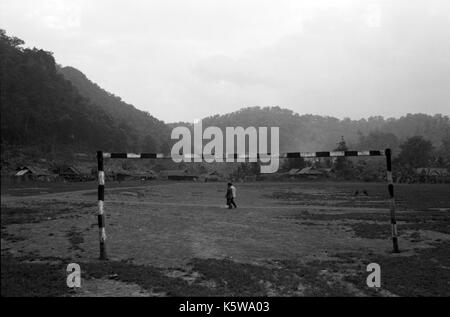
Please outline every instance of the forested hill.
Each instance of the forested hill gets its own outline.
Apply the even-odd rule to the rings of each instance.
[[[64,74],[70,73],[73,84],[59,73],[52,53],[39,49],[23,48],[24,42],[18,38],[7,36],[4,30],[0,30],[1,92],[1,132],[2,154],[5,149],[34,147],[42,154],[54,151],[76,151],[83,152],[101,149],[108,151],[150,151],[159,150],[163,143],[169,136],[165,124],[125,103],[91,83],[84,75],[75,81],[77,72],[74,68],[65,69]]]
[[[136,109],[134,106],[125,102],[119,97],[101,88],[95,83],[91,81],[80,71],[72,67],[68,66],[67,67],[59,68],[58,71],[77,88],[81,95],[87,98],[93,103],[98,105],[109,114],[117,121],[125,125],[132,127],[133,131],[129,131],[128,139],[128,143],[143,151],[150,152],[160,151],[165,152],[170,151],[167,142],[170,137],[170,132],[168,127],[164,122],[157,119],[147,112]]]
[[[398,148],[400,143],[413,136],[422,136],[437,148],[441,147],[445,140],[450,140],[450,121],[448,116],[439,115],[409,114],[398,119],[394,118],[373,117],[357,120],[345,119],[341,120],[333,117],[304,114],[300,115],[290,110],[277,107],[249,107],[228,114],[211,116],[203,119],[203,127],[216,126],[223,129],[228,126],[233,127],[237,126],[248,127],[275,126],[280,127],[280,151],[317,151],[334,149],[343,135],[348,145],[354,149],[383,149],[387,147]],[[173,126],[180,125],[180,123],[170,125]]]

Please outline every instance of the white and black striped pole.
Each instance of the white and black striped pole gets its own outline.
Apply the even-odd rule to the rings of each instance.
[[[388,189],[390,200],[390,209],[391,227],[392,231],[393,253],[399,253],[398,238],[397,226],[396,222],[395,211],[395,205],[394,192],[392,172],[392,164],[391,155],[392,157],[391,149],[387,148],[385,151],[387,171],[387,177]]]
[[[106,239],[105,222],[104,205],[105,183],[105,177],[103,159],[103,154],[102,150],[97,152],[98,172],[98,224],[99,230],[100,252],[100,260],[107,260],[106,247]]]

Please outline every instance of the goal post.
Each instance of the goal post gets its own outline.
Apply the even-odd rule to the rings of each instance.
[[[102,151],[97,151],[98,175],[98,224],[99,230],[100,252],[100,260],[107,260],[106,245],[106,231],[105,227],[106,221],[105,223],[104,205],[105,183],[104,160],[104,155]]]
[[[233,154],[228,154],[220,157],[223,159],[232,158],[236,159],[241,158],[250,159],[254,158],[258,159],[264,157],[274,157],[287,159],[306,158],[317,158],[371,156],[384,156],[386,159],[386,178],[388,187],[390,212],[391,232],[393,248],[393,253],[399,253],[397,225],[396,225],[394,189],[392,171],[392,150],[388,148],[383,151],[381,150],[355,151],[332,151],[310,152],[290,152],[277,154],[276,156],[271,154],[256,154],[256,156]],[[104,204],[105,198],[105,182],[104,159],[171,159],[172,156],[159,153],[142,153],[138,154],[132,153],[110,153],[101,151],[97,151],[98,177],[98,220],[100,251],[100,260],[107,260],[106,239],[106,221]],[[200,158],[219,158],[215,155],[185,155],[181,154],[177,157],[185,157],[191,159],[196,157]]]
[[[393,253],[399,253],[398,238],[397,227],[395,213],[395,206],[394,189],[392,171],[392,157],[391,159],[392,154],[391,149],[385,149],[386,165],[386,177],[388,186],[388,190],[390,203],[390,209],[391,227],[392,233]]]

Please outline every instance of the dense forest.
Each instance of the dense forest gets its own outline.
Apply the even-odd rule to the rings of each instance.
[[[163,136],[167,140],[168,134],[166,125],[148,114],[124,103],[118,98],[108,93],[89,81],[84,75],[72,68],[60,69],[56,64],[52,53],[39,49],[23,48],[24,43],[21,39],[7,36],[4,30],[0,30],[1,90],[1,136],[2,154],[7,149],[33,147],[43,155],[60,150],[84,152],[100,149],[112,151],[154,151],[161,150]]]
[[[12,151],[26,151],[32,147],[35,157],[46,157],[53,153],[72,153],[77,152],[92,153],[99,148],[108,151],[162,152],[169,153],[171,146],[177,140],[170,140],[171,127],[182,125],[193,128],[189,123],[175,123],[167,124],[123,101],[118,97],[93,83],[80,71],[72,67],[61,67],[57,65],[51,52],[35,48],[25,48],[23,40],[6,35],[5,30],[0,30],[0,44],[1,78],[0,86],[2,167]],[[211,116],[203,119],[203,128],[208,126],[227,127],[268,127],[273,126],[280,127],[280,152],[334,150],[343,137],[349,150],[392,148],[398,160],[413,160],[405,156],[414,156],[414,147],[428,151],[428,159],[419,163],[446,166],[450,161],[450,118],[445,115],[408,114],[399,118],[384,118],[379,116],[356,120],[306,114],[300,114],[277,106],[273,107],[249,107],[228,114]]]
[[[57,71],[54,58],[51,53],[40,49],[21,48],[24,42],[18,38],[6,36],[3,29],[0,34],[1,86],[1,136],[2,148],[10,146],[42,145],[49,150],[58,146],[68,146],[78,149],[91,149],[101,147],[119,148],[123,146],[127,131],[116,124],[111,116],[98,106],[90,103],[88,99],[82,97],[69,81],[65,80]]]

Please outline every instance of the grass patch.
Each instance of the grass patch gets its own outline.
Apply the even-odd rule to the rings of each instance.
[[[298,214],[284,217],[285,218],[305,221],[341,221],[352,220],[378,222],[379,223],[347,223],[344,225],[351,227],[355,232],[358,237],[375,239],[380,238],[384,238],[390,234],[390,227],[389,223],[390,217],[389,213],[356,213],[334,214],[312,214],[304,211]],[[400,212],[396,214],[396,220],[403,223],[398,225],[399,230],[427,230],[439,232],[446,234],[450,234],[450,217],[448,212],[444,211],[424,211],[420,212]]]
[[[299,287],[301,280],[296,274],[291,271],[248,264],[235,262],[227,259],[195,259],[191,262],[194,271],[200,273],[203,279],[210,282],[215,285],[216,291],[221,296],[267,296],[272,293],[277,295],[292,296],[299,292]]]
[[[39,223],[39,222],[51,220],[65,216],[78,216],[82,213],[87,213],[88,211],[83,209],[91,206],[92,208],[93,204],[85,203],[71,204],[70,209],[67,204],[59,203],[52,203],[49,209],[49,205],[31,208],[25,207],[13,207],[1,206],[1,221],[3,226],[14,224]]]
[[[170,277],[161,269],[150,266],[132,264],[126,261],[97,261],[80,263],[82,279],[99,279],[110,278],[126,283],[133,283],[150,292],[162,293],[168,296],[295,296],[301,295],[314,296],[336,296],[351,295],[348,291],[337,284],[329,283],[319,272],[323,267],[316,264],[306,266],[293,262],[282,263],[283,267],[275,268],[234,262],[230,260],[210,259],[192,259],[190,272],[198,273],[195,279],[188,281],[180,277]],[[29,256],[17,258],[7,255],[2,255],[1,296],[69,296],[74,293],[66,285],[67,274],[64,267],[72,261],[66,259],[42,258]]]
[[[356,237],[364,238],[369,239],[385,239],[390,236],[391,232],[391,228],[390,224],[370,223],[352,223],[344,225],[352,228]]]
[[[1,296],[14,297],[46,297],[65,296],[69,295],[70,290],[66,285],[66,272],[61,266],[53,264],[39,262],[37,263],[29,262],[31,258],[16,258],[7,254],[1,254]]]
[[[414,256],[404,256],[364,255],[352,253],[339,254],[335,255],[348,263],[358,263],[355,268],[356,275],[347,275],[346,280],[362,288],[368,288],[365,284],[367,275],[365,271],[365,265],[374,262],[379,264],[381,268],[381,288],[400,296],[422,296],[445,297],[450,295],[450,242],[443,242],[445,243],[436,244],[434,248],[418,250]]]
[[[109,261],[105,262],[100,262],[80,263],[84,278],[102,278],[114,276],[115,279],[128,283],[134,283],[149,291],[159,292],[164,293],[168,296],[210,296],[214,294],[206,287],[199,285],[192,285],[186,281],[180,278],[174,278],[166,276],[161,270],[151,266],[137,265],[123,261]]]
[[[348,296],[353,296],[354,292],[338,280],[330,279],[330,274],[322,274],[325,272],[330,272],[336,269],[337,261],[315,261],[305,264],[295,260],[286,260],[278,262],[279,266],[275,268],[234,262],[229,260],[207,259],[196,259],[191,263],[194,265],[193,269],[201,274],[203,278],[214,282],[221,296],[307,296],[311,297],[320,296],[335,296],[339,297]]]
[[[287,261],[282,261],[282,265],[287,269],[299,276],[303,280],[306,287],[304,294],[305,296],[314,297],[335,297],[354,296],[354,292],[350,290],[338,280],[329,277],[338,271],[338,261],[313,261],[306,264],[302,264],[297,261],[289,260]]]
[[[296,192],[291,189],[276,191],[266,197],[290,204],[313,205],[320,205],[324,206],[335,205],[345,207],[379,207],[388,206],[387,198],[389,198],[386,184],[380,183],[350,183],[340,182],[318,183],[311,183],[306,184],[298,184]],[[427,210],[431,208],[450,208],[450,195],[448,195],[450,186],[447,184],[395,184],[395,196],[398,209],[403,210]],[[360,192],[365,189],[368,193],[368,196],[354,195],[357,190]],[[303,192],[297,191],[303,188],[305,189]]]
[[[7,254],[1,256],[1,296],[16,297],[48,297],[69,296],[73,293],[71,289],[67,287],[66,282],[67,274],[65,270],[67,264],[72,262],[68,259],[43,258],[41,257],[14,257]],[[163,292],[169,296],[210,296],[213,294],[208,288],[198,285],[191,285],[186,281],[180,278],[174,278],[168,277],[159,269],[150,266],[136,265],[123,261],[96,261],[94,262],[79,262],[81,269],[82,286],[84,279],[101,278],[112,278],[127,283],[134,283],[149,291]],[[61,264],[53,264],[58,261]],[[51,261],[52,265],[47,261]]]

